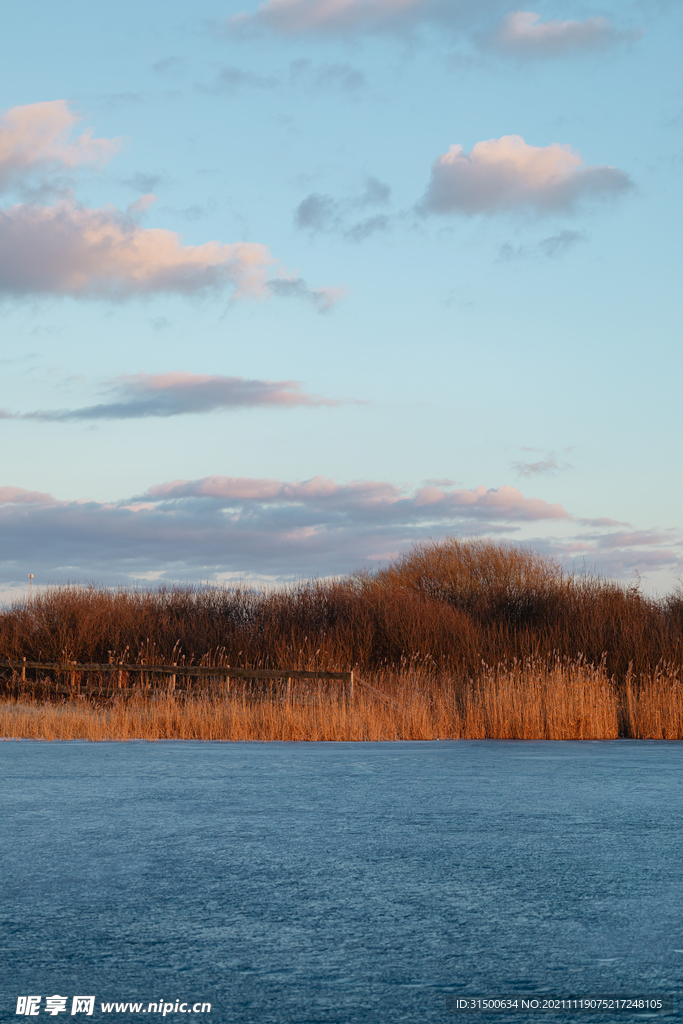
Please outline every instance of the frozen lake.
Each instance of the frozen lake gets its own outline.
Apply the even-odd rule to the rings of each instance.
[[[213,1010],[202,1020],[288,1024],[527,1020],[527,1015],[449,1016],[446,996],[533,992],[572,996],[600,994],[673,994],[683,1002],[683,744],[660,742],[461,742],[344,744],[0,743],[2,879],[3,1019],[15,1019],[17,996],[42,994],[41,1019],[70,1019],[72,995],[96,995],[94,1018],[143,1019],[135,1014],[101,1014],[101,1002],[210,1002]],[[45,996],[68,996],[67,1014],[45,1017]],[[627,1020],[632,1016],[575,1014],[561,1020]]]

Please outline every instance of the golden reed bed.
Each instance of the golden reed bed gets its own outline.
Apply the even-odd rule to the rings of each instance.
[[[587,740],[628,738],[683,740],[683,686],[676,671],[661,670],[637,680],[629,676],[619,686],[609,679],[604,669],[584,665],[580,660],[543,666],[531,664],[485,671],[477,678],[464,681],[409,672],[374,676],[371,683],[386,695],[385,700],[359,686],[351,699],[343,693],[302,690],[288,699],[280,693],[257,697],[246,693],[183,695],[123,698],[100,702],[77,698],[57,704],[25,698],[0,700],[0,737],[9,739],[118,741],[175,739],[221,741],[377,741],[454,739]]]

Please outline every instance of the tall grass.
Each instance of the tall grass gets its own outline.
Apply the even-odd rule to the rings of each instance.
[[[683,598],[679,593],[660,600],[601,578],[568,575],[551,559],[511,545],[452,539],[418,546],[376,573],[361,573],[331,581],[311,581],[264,592],[243,587],[116,590],[94,587],[56,587],[0,612],[0,658],[46,661],[172,663],[303,669],[352,669],[389,698],[389,704],[361,688],[351,702],[329,691],[284,702],[278,692],[259,696],[235,690],[227,700],[199,692],[161,701],[72,702],[43,707],[26,697],[2,704],[0,734],[106,737],[309,739],[425,738],[494,736],[500,738],[603,738],[620,736],[682,738]]]
[[[677,673],[661,672],[619,688],[608,677],[604,668],[557,661],[553,664],[533,664],[485,670],[475,679],[465,681],[413,671],[380,674],[372,679],[379,694],[362,688],[352,696],[303,686],[289,698],[279,691],[257,697],[245,690],[181,695],[160,694],[98,701],[75,697],[55,704],[25,698],[0,700],[0,737],[29,739],[146,740],[164,739],[341,741],[352,740],[516,739],[593,740],[626,737],[649,739],[683,739],[683,690]]]

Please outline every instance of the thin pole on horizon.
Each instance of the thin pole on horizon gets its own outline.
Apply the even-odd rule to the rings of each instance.
[[[34,574],[29,572],[28,577],[30,589],[30,600],[32,603],[33,589],[33,584]]]

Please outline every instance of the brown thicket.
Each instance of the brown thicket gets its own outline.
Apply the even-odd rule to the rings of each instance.
[[[287,703],[275,696],[257,701],[235,693],[227,705],[206,694],[175,701],[175,722],[182,706],[185,724],[172,734],[209,738],[217,728],[223,738],[316,738],[392,738],[432,738],[449,735],[571,738],[625,735],[683,737],[680,677],[683,673],[683,598],[679,593],[659,600],[597,576],[567,575],[552,559],[512,545],[452,539],[418,546],[379,571],[261,591],[247,587],[122,590],[76,586],[51,588],[0,613],[0,658],[52,661],[222,664],[237,667],[353,669],[382,690],[396,703],[385,705],[358,690],[354,703],[320,693],[315,714],[310,693]],[[166,735],[159,715],[171,715],[170,705],[155,704],[116,728]],[[2,735],[16,735],[8,723],[22,712],[25,731],[37,705],[21,703],[4,705]],[[117,716],[134,714],[121,706],[90,708],[104,733]],[[54,706],[55,723],[87,711]]]
[[[147,590],[112,590],[95,587],[53,587],[0,613],[0,658],[107,662],[110,652],[117,660],[170,662],[185,658],[187,663],[216,658],[232,666],[353,668],[367,672],[416,665],[466,675],[479,672],[480,666],[560,657],[604,665],[609,675],[623,680],[629,670],[638,675],[664,663],[680,667],[683,657],[683,597],[679,594],[658,601],[628,587],[597,577],[568,575],[550,558],[508,544],[451,540],[420,545],[375,574],[359,573],[343,579],[311,581],[264,592],[243,587],[176,587]]]

